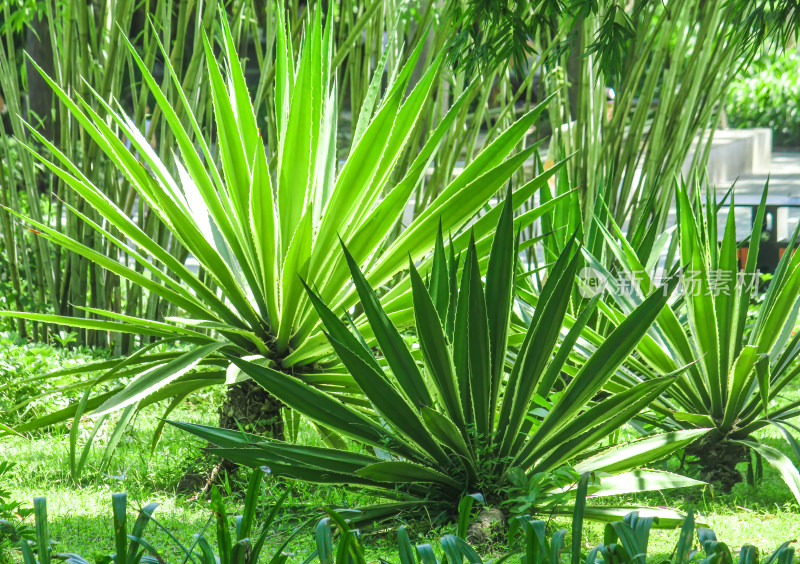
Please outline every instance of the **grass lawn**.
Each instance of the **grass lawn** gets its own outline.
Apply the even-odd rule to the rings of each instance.
[[[67,436],[43,436],[34,440],[4,439],[0,444],[0,458],[16,463],[16,468],[3,478],[3,488],[10,492],[12,499],[29,503],[35,495],[47,496],[51,535],[57,542],[57,549],[90,557],[99,552],[113,553],[110,494],[119,491],[127,491],[132,514],[139,507],[153,501],[161,503],[155,514],[157,521],[183,543],[191,544],[195,534],[202,531],[211,540],[214,536],[207,499],[196,499],[191,490],[181,490],[181,479],[186,473],[206,473],[214,466],[215,459],[202,451],[203,443],[168,426],[158,447],[151,453],[150,440],[157,423],[157,411],[146,410],[109,464],[102,467],[103,448],[93,448],[84,474],[77,486],[71,479],[69,469],[69,441]],[[685,511],[691,509],[716,532],[717,536],[736,551],[742,544],[754,544],[762,553],[773,550],[784,541],[800,538],[798,508],[788,488],[770,467],[765,466],[763,482],[755,489],[741,482],[727,495],[716,494],[713,488],[675,490],[597,501],[601,503],[668,506]],[[274,548],[300,523],[315,519],[321,506],[353,506],[371,501],[369,496],[334,488],[321,488],[311,485],[295,484],[280,519],[281,526],[269,543]],[[213,424],[217,416],[213,398],[205,398],[173,412],[174,419]],[[381,558],[395,561],[393,532],[365,535],[362,541],[375,561]],[[678,531],[654,531],[651,537],[650,561],[656,562],[668,557],[677,539]],[[156,546],[169,548],[163,552],[167,562],[183,561],[180,550],[164,531],[152,525],[146,537]],[[292,544],[291,551],[297,561],[303,561],[315,548],[310,529]],[[240,476],[223,485],[230,512],[235,515],[239,507]],[[416,528],[423,533],[413,541],[436,543],[442,534],[455,532],[452,526],[439,527],[429,531],[409,525],[413,536]],[[587,548],[602,541],[603,525],[591,522],[586,526],[584,543]],[[278,478],[270,478],[264,501],[265,506],[282,493],[289,484]],[[783,448],[777,433],[766,429],[761,438]],[[486,555],[508,552],[507,546],[499,545],[482,549]],[[551,520],[551,528],[569,528],[569,520],[560,518]],[[310,429],[304,429],[305,440],[313,440]],[[673,458],[668,467],[675,469],[679,462]],[[19,555],[10,553],[5,556],[13,561]]]

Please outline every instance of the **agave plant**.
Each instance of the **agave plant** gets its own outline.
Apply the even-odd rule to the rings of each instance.
[[[800,371],[795,360],[800,349],[800,333],[793,334],[800,302],[800,253],[784,253],[762,301],[753,309],[751,305],[758,282],[758,256],[767,195],[766,187],[749,239],[744,270],[740,271],[733,206],[729,210],[720,244],[717,235],[717,203],[710,198],[704,210],[692,208],[684,185],[678,189],[678,216],[677,241],[680,250],[678,259],[685,270],[682,296],[659,314],[649,335],[636,347],[643,361],[621,386],[648,380],[656,374],[696,360],[653,407],[661,416],[648,422],[672,429],[713,428],[710,432],[686,451],[698,458],[705,479],[719,481],[728,488],[742,479],[735,464],[751,459],[752,450],[776,468],[796,497],[800,501],[800,474],[790,458],[774,447],[757,440],[753,433],[772,425],[785,437],[799,461],[800,449],[790,430],[800,431],[791,419],[800,414],[800,401],[780,402],[781,393]],[[614,234],[605,230],[606,240],[623,270],[637,275],[626,282],[646,293],[653,289],[652,275],[642,263],[654,264],[658,254],[642,262],[616,230]],[[595,260],[590,263],[604,275],[612,290],[603,308],[612,319],[620,318],[637,305],[637,296],[618,287],[614,277]],[[796,231],[788,248],[793,248],[798,236]],[[660,249],[670,234],[665,233]]]
[[[236,357],[233,362],[292,409],[364,446],[361,452],[297,445],[209,427],[180,423],[175,424],[221,447],[216,452],[228,459],[252,466],[268,465],[274,473],[308,481],[374,488],[394,502],[366,509],[358,520],[369,521],[403,513],[453,516],[464,493],[479,491],[491,505],[505,502],[513,481],[553,472],[571,464],[577,473],[614,474],[605,485],[602,479],[595,495],[697,484],[694,480],[655,470],[634,470],[642,465],[664,457],[706,432],[695,430],[651,436],[597,453],[599,444],[671,386],[674,374],[650,380],[613,395],[597,395],[643,336],[665,304],[668,292],[655,292],[625,320],[566,382],[562,374],[572,347],[595,308],[592,302],[556,348],[581,256],[573,239],[555,264],[538,300],[533,318],[515,355],[509,345],[513,311],[517,246],[511,195],[507,196],[493,241],[487,236],[477,241],[472,232],[462,266],[452,246],[447,254],[439,235],[427,285],[411,260],[409,267],[418,350],[408,346],[348,249],[343,250],[361,303],[382,356],[375,355],[359,332],[352,332],[308,285],[307,292],[324,323],[327,338],[366,402],[349,407],[329,392],[307,386],[283,372]],[[544,504],[564,492],[554,484],[536,501]],[[480,258],[490,244],[483,285]]]
[[[179,400],[203,386],[247,380],[222,354],[267,362],[275,369],[289,371],[308,384],[340,391],[357,390],[347,375],[316,372],[315,367],[330,351],[311,302],[302,287],[301,277],[318,289],[320,296],[337,308],[348,307],[357,301],[343,257],[332,250],[341,238],[372,284],[381,285],[403,272],[408,255],[417,260],[433,248],[440,217],[443,229],[455,231],[474,216],[536,150],[536,145],[515,152],[544,106],[527,113],[482,149],[398,235],[393,234],[413,193],[421,183],[468,96],[456,99],[423,145],[411,146],[408,141],[426,118],[421,109],[443,64],[439,55],[412,88],[409,83],[421,50],[421,42],[382,94],[384,58],[375,71],[344,163],[338,155],[335,75],[331,69],[332,25],[323,26],[320,11],[309,17],[302,47],[296,57],[278,9],[274,111],[277,124],[276,138],[263,139],[225,16],[220,19],[222,62],[217,61],[210,39],[204,41],[217,138],[213,147],[189,110],[189,99],[167,57],[165,73],[189,117],[183,122],[131,44],[130,53],[150,88],[176,142],[173,162],[161,161],[132,119],[95,94],[102,115],[84,98],[64,91],[52,78],[46,80],[72,114],[133,187],[147,212],[159,220],[176,245],[165,249],[146,235],[141,226],[87,178],[78,165],[37,134],[55,158],[37,157],[105,218],[94,222],[73,205],[68,209],[116,249],[118,254],[103,255],[45,223],[23,218],[40,235],[158,296],[172,308],[173,315],[154,320],[85,307],[86,319],[11,311],[0,314],[68,326],[147,336],[143,347],[122,362],[86,366],[86,370],[111,368],[104,376],[77,384],[89,390],[84,401],[26,426],[21,430],[65,420],[92,410],[99,416],[125,408],[124,422],[142,405],[165,399]],[[235,396],[256,405],[259,420],[280,419],[279,404],[252,385]],[[403,299],[394,299],[385,306],[400,327],[413,321]],[[553,170],[518,188],[518,204],[531,199]],[[524,227],[558,203],[552,200],[521,217]],[[181,247],[189,251],[201,266],[199,275],[177,258]],[[490,235],[490,222],[476,223],[476,235]],[[91,394],[91,387],[110,381],[111,391]],[[160,345],[179,342],[193,346],[155,351]],[[265,143],[271,144],[276,157],[268,160]],[[401,278],[395,298],[405,289]]]

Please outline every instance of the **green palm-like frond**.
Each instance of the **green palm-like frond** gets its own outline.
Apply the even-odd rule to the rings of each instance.
[[[382,75],[374,78],[345,159],[339,157],[332,25],[323,26],[319,10],[308,17],[303,44],[295,56],[282,15],[278,9],[274,93],[275,138],[263,138],[226,18],[220,15],[220,59],[215,55],[211,38],[203,39],[216,134],[213,144],[189,109],[191,93],[183,91],[178,75],[165,55],[166,77],[186,116],[182,119],[131,43],[128,48],[174,137],[173,161],[161,161],[138,126],[120,109],[90,89],[89,99],[63,89],[52,78],[44,77],[74,118],[135,190],[148,213],[157,217],[180,249],[188,251],[201,266],[198,274],[177,258],[178,250],[160,246],[63,152],[31,130],[53,157],[37,151],[36,157],[105,219],[97,223],[73,207],[69,209],[117,251],[106,257],[54,227],[22,217],[46,239],[92,261],[171,304],[179,315],[157,321],[93,309],[85,319],[11,311],[0,314],[61,325],[143,335],[169,343],[179,341],[201,347],[187,352],[135,354],[124,361],[124,374],[136,379],[101,402],[101,412],[117,410],[179,385],[182,394],[220,381],[217,377],[204,379],[186,368],[227,368],[227,383],[246,377],[224,357],[260,357],[274,368],[294,371],[301,379],[334,352],[320,330],[318,316],[301,282],[306,281],[336,312],[354,305],[359,297],[350,281],[350,266],[359,265],[369,283],[377,287],[393,280],[394,288],[379,301],[400,328],[412,324],[410,284],[404,273],[408,258],[424,260],[434,247],[438,225],[454,235],[457,249],[467,248],[461,231],[536,150],[536,145],[517,151],[545,105],[528,112],[482,149],[397,236],[394,230],[470,96],[466,93],[454,100],[424,143],[417,147],[414,134],[426,119],[425,104],[442,69],[442,56],[436,57],[413,86],[409,83],[423,47],[421,41],[382,93]],[[320,373],[304,380],[322,388],[357,391],[353,381]],[[517,189],[519,204],[529,199],[545,184],[553,169]],[[516,228],[523,228],[558,203],[551,201],[519,218]],[[473,227],[484,246],[492,240],[492,224],[480,219]],[[351,264],[335,249],[340,239],[349,247]],[[26,430],[43,424],[42,420],[27,424]],[[493,218],[499,207],[482,216]]]

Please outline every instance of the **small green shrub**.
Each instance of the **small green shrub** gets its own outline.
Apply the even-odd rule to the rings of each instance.
[[[42,377],[57,371],[62,372],[107,357],[107,353],[102,350],[90,349],[86,347],[66,348],[74,339],[74,333],[61,332],[53,337],[60,346],[53,346],[42,343],[30,343],[22,339],[14,332],[0,332],[0,423],[14,427],[21,423],[64,407],[81,398],[82,391],[73,389],[70,385],[75,384],[75,377],[67,374],[58,377],[42,379]]]
[[[3,562],[4,555],[9,549],[12,544],[20,542],[21,540],[31,538],[32,533],[32,529],[23,522],[34,511],[22,508],[22,504],[10,499],[10,493],[4,490],[2,485],[4,476],[10,472],[13,468],[15,464],[2,460],[0,463],[0,562]]]
[[[742,76],[731,85],[728,95],[726,109],[732,127],[771,127],[775,146],[792,147],[800,146],[800,52],[792,51],[781,54],[764,54],[754,60]]]

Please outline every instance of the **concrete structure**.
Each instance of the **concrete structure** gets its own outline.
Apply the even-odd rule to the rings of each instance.
[[[707,168],[708,178],[711,184],[717,185],[728,182],[732,179],[769,168],[772,155],[772,130],[767,128],[756,128],[754,129],[733,129],[719,130],[715,132],[709,155]],[[694,148],[685,161],[682,171],[684,176],[688,176],[694,155]]]

